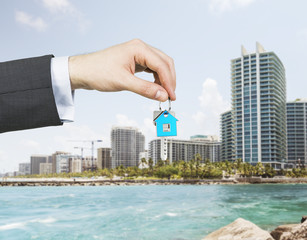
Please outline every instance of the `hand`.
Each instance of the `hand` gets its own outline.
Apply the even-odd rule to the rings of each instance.
[[[148,98],[160,101],[166,101],[169,97],[173,102],[176,98],[175,92],[176,84],[176,77],[173,59],[168,56],[159,50],[148,45],[140,40],[136,39],[128,42],[111,47],[101,51],[83,55],[73,56],[69,58],[69,70],[72,90],[79,88],[102,91],[119,91],[126,90],[134,92]],[[153,73],[155,80],[154,82],[150,82],[137,77],[134,74],[143,71]]]

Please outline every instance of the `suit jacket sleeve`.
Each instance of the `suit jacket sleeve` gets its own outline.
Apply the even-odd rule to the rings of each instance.
[[[46,56],[24,59],[0,63],[0,133],[11,131],[48,126],[62,125],[57,110],[53,93],[51,78],[50,62],[51,62],[52,55],[48,55]]]

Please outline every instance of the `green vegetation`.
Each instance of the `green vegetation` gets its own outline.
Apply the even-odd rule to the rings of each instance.
[[[271,178],[277,175],[291,177],[307,177],[307,170],[304,166],[292,169],[276,171],[268,164],[263,165],[262,163],[258,163],[254,166],[248,163],[243,163],[241,159],[239,159],[234,162],[217,162],[213,163],[208,160],[204,162],[199,154],[196,154],[194,159],[193,159],[188,162],[182,161],[176,161],[170,164],[168,160],[165,161],[159,160],[155,166],[153,166],[153,162],[150,158],[148,162],[143,158],[141,162],[142,167],[147,166],[149,168],[127,167],[119,166],[114,169],[101,169],[91,172],[92,171],[87,171],[80,173],[65,173],[41,175],[35,175],[19,176],[28,178],[32,177],[43,178],[59,177],[60,178],[83,177],[91,178],[94,177],[103,177],[112,178],[115,176],[120,176],[126,179],[141,179],[143,178],[158,179],[220,179],[223,177],[245,177],[258,176]]]

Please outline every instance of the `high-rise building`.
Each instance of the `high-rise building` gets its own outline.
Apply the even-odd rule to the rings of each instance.
[[[20,163],[19,165],[19,169],[20,175],[30,175],[31,173],[31,164],[29,163]]]
[[[111,163],[112,157],[112,153],[111,148],[98,148],[97,151],[97,168],[100,169],[108,168],[108,169],[112,168],[112,161]]]
[[[233,118],[232,111],[228,111],[222,114],[221,115],[221,161],[233,161],[235,160],[234,153],[234,143],[233,124]]]
[[[31,169],[31,174],[40,174],[40,163],[48,163],[50,158],[49,157],[48,155],[31,155],[30,159]]]
[[[93,169],[94,171],[97,167],[97,158],[92,158],[91,156],[87,156],[82,158],[82,171],[91,171]]]
[[[111,131],[111,137],[112,159],[112,168],[122,165],[125,167],[138,166],[138,160],[140,152],[144,152],[145,143],[145,139],[144,135],[135,128],[131,127],[113,127]]]
[[[48,174],[52,173],[52,163],[40,163],[40,167],[39,174]]]
[[[272,164],[278,164],[286,160],[286,87],[285,70],[281,61],[274,52],[268,52],[257,42],[255,53],[248,53],[242,45],[242,53],[240,57],[231,60],[231,77],[232,99],[232,105],[234,128],[235,150],[235,157],[240,158],[245,162],[255,164],[258,162],[268,162]]]
[[[74,173],[81,173],[82,171],[82,159],[80,158],[69,158],[69,172]]]
[[[287,103],[287,138],[288,160],[289,163],[300,164],[307,164],[307,99],[298,99],[294,101]]]
[[[220,151],[221,143],[215,140],[211,140],[207,138],[194,138],[190,140],[166,139],[167,151],[167,158],[170,162],[170,163],[181,160],[186,161],[186,162],[195,159],[195,155],[199,153],[202,158],[203,162],[208,159],[211,162],[220,162]],[[149,142],[149,146],[148,157],[152,159],[155,165],[158,160],[162,159],[162,140],[160,137],[159,139],[155,139]]]
[[[69,164],[69,160],[72,159],[80,159],[80,156],[76,155],[66,154],[57,154],[56,157],[56,173],[68,173],[70,171]]]
[[[52,163],[52,173],[57,173],[56,167],[57,169],[56,159],[57,155],[63,154],[70,155],[70,153],[61,151],[56,151],[56,152],[52,154],[51,158],[52,160],[51,159]]]

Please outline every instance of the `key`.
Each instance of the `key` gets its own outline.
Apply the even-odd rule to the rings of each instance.
[[[154,125],[156,126],[157,134],[158,137],[177,136],[177,121],[178,121],[175,117],[175,112],[173,111],[171,111],[171,102],[169,99],[169,109],[167,110],[162,110],[161,107],[161,101],[159,104],[159,111],[154,111],[153,113],[153,117]]]

